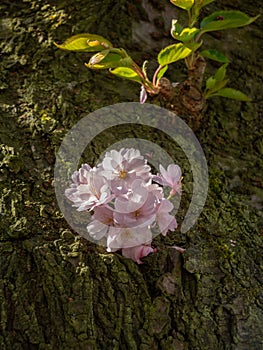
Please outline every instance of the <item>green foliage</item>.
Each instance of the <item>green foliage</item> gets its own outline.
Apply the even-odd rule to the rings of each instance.
[[[128,67],[118,67],[113,70],[110,70],[111,73],[118,77],[119,77],[134,81],[139,83],[142,84],[142,80],[138,74],[132,69]]]
[[[184,45],[188,48],[193,51],[193,52],[198,50],[201,46],[203,43],[202,41],[198,42],[192,41],[188,42],[187,41]]]
[[[111,73],[118,77],[134,81],[141,84],[144,88],[145,93],[147,92],[152,95],[158,94],[160,90],[159,86],[159,82],[168,69],[168,65],[184,59],[188,70],[193,72],[196,68],[196,63],[200,57],[207,58],[224,64],[218,69],[214,76],[207,79],[204,94],[205,98],[217,95],[244,101],[250,100],[246,95],[233,89],[226,89],[225,86],[228,81],[225,77],[226,75],[226,67],[230,61],[225,55],[213,49],[198,51],[203,43],[201,36],[207,32],[235,28],[245,26],[256,20],[259,16],[251,17],[240,11],[217,11],[206,17],[202,20],[199,27],[195,25],[199,18],[200,10],[205,6],[213,2],[215,0],[170,0],[172,4],[184,10],[186,10],[189,18],[188,27],[184,27],[175,19],[172,21],[171,34],[173,38],[180,42],[168,46],[162,49],[159,53],[157,59],[159,66],[156,70],[151,81],[147,76],[146,67],[147,62],[146,60],[140,68],[122,48],[114,48],[108,40],[98,35],[86,33],[73,36],[69,38],[61,45],[55,44],[58,48],[70,51],[95,53],[85,65],[91,69],[109,69]]]
[[[221,89],[212,95],[214,96],[218,96],[225,97],[241,101],[250,102],[251,100],[251,98],[250,98],[246,95],[240,91],[232,88],[225,88]]]
[[[216,71],[216,72],[214,76],[207,79],[206,84],[206,88],[204,96],[207,98],[215,96],[218,96],[225,97],[247,102],[251,101],[251,99],[243,93],[237,90],[230,88],[225,88],[226,85],[228,81],[229,80],[225,79],[226,73],[226,69],[228,64],[227,63],[223,65]]]
[[[61,49],[70,51],[83,52],[95,52],[104,50],[113,46],[112,45],[108,40],[101,36],[93,34],[85,33],[83,34],[75,35],[67,39],[64,43],[60,45],[55,43],[56,46]]]
[[[158,63],[162,66],[168,65],[182,59],[188,57],[191,52],[191,50],[181,43],[177,44],[174,44],[167,47],[162,50],[158,55]]]
[[[178,20],[172,20],[172,22],[171,35],[172,35],[174,39],[184,42],[188,42],[196,36],[200,31],[200,29],[196,28],[184,28],[176,21]]]
[[[210,50],[204,50],[199,53],[202,57],[211,59],[212,60],[223,63],[228,63],[230,62],[228,58],[224,55],[216,50],[212,49]]]
[[[161,79],[167,70],[168,69],[168,65],[166,65],[162,67],[158,73],[157,76],[158,81]]]
[[[245,13],[238,11],[217,11],[202,20],[200,27],[202,30],[202,32],[206,32],[234,28],[245,26],[251,23],[256,20],[259,16],[251,17],[247,16]]]
[[[186,10],[190,10],[194,3],[194,0],[171,0],[172,4],[174,4],[176,6]]]
[[[222,81],[225,77],[226,73],[226,69],[228,64],[225,64],[221,66],[216,72],[214,76],[215,80],[218,82]]]
[[[132,58],[128,57],[123,58],[120,54],[113,52],[109,50],[104,50],[91,57],[88,64],[85,64],[88,68],[93,69],[106,69],[120,67],[131,67],[133,63]]]
[[[224,64],[217,70],[214,76],[207,79],[206,84],[205,98],[207,98],[211,96],[212,94],[217,92],[221,89],[227,84],[228,80],[225,79],[226,71],[227,64]]]

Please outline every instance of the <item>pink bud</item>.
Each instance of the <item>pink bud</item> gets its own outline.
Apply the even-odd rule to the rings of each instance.
[[[140,97],[140,103],[143,104],[146,102],[147,98],[147,93],[145,88],[142,84],[141,88]]]

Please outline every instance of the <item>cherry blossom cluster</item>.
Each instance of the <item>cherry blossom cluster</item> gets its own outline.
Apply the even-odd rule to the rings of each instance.
[[[139,150],[131,148],[123,148],[119,151],[113,150],[106,153],[104,158],[98,166],[91,168],[88,164],[84,164],[81,168],[72,175],[72,183],[65,193],[66,197],[73,202],[73,207],[77,207],[77,211],[93,211],[92,219],[87,228],[89,235],[97,241],[105,239],[108,252],[122,251],[122,255],[132,259],[138,263],[142,263],[141,258],[155,251],[151,246],[153,237],[152,228],[157,228],[161,234],[165,236],[169,230],[173,231],[177,226],[176,218],[170,214],[174,207],[169,198],[181,192],[181,170],[178,165],[170,164],[166,170],[161,164],[159,167],[160,173],[153,175],[146,159],[141,155]],[[168,198],[164,197],[163,186],[169,186],[170,194]]]

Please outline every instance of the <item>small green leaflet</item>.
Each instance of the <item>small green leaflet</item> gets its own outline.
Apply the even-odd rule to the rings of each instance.
[[[216,12],[215,12],[209,16],[204,18],[201,23],[200,26],[202,32],[206,32],[218,30],[222,30],[226,29],[231,28],[241,27],[249,24],[256,20],[259,16],[259,15],[254,17],[250,17],[244,13],[239,11],[218,11]]]
[[[225,77],[226,73],[226,69],[228,64],[227,63],[223,65],[216,71],[216,72],[214,76],[215,80],[218,82],[222,81]]]
[[[228,81],[229,80],[225,79],[226,72],[226,68],[228,64],[227,63],[223,65],[216,71],[216,72],[214,76],[208,78],[206,82],[206,88],[205,97],[208,98],[209,96],[223,88],[227,83]]]
[[[157,76],[157,81],[159,81],[163,76],[167,70],[168,69],[168,65],[167,65],[163,67],[162,68],[158,73]]]
[[[214,94],[209,97],[215,96],[219,96],[233,99],[241,101],[249,102],[252,100],[248,96],[241,92],[241,91],[230,88],[224,88],[218,91]]]
[[[202,57],[210,59],[218,62],[225,63],[229,63],[230,61],[226,56],[216,50],[212,49],[210,50],[204,50],[198,53],[202,56]]]
[[[220,90],[221,89],[225,87],[228,82],[228,79],[223,80],[219,81],[217,81],[213,78],[215,77],[210,77],[206,82],[206,89],[207,89],[205,93],[205,98],[207,98],[209,97]]]
[[[213,89],[214,85],[215,87],[216,81],[214,77],[209,77],[206,82],[206,89],[210,90]]]
[[[115,75],[119,77],[135,81],[141,84],[142,82],[142,81],[138,74],[132,69],[128,67],[119,67],[112,70],[111,68],[110,72]]]
[[[108,40],[101,36],[93,34],[85,33],[81,34],[75,35],[67,39],[64,43],[60,45],[55,43],[56,46],[61,49],[70,51],[83,52],[92,52],[101,51],[112,47],[112,45]]]
[[[170,0],[172,4],[181,8],[188,11],[189,10],[190,10],[194,3],[194,0]]]
[[[225,87],[228,82],[227,78],[225,80],[226,70],[228,63],[226,63],[220,67],[216,72],[214,76],[207,79],[206,84],[205,98],[207,98],[215,96],[220,96],[247,102],[251,101],[251,99],[243,93],[241,91],[230,88],[225,88]]]
[[[162,66],[164,66],[185,58],[189,55],[192,51],[183,44],[181,43],[177,43],[179,44],[175,44],[168,46],[161,51],[158,55],[158,63]]]

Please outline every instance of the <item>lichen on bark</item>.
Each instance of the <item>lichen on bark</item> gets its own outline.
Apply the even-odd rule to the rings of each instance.
[[[141,266],[117,254],[111,254],[79,237],[68,227],[57,206],[53,186],[53,170],[56,152],[65,134],[78,120],[88,113],[109,104],[137,100],[137,86],[118,80],[102,72],[91,72],[84,67],[85,56],[57,51],[53,44],[73,34],[88,31],[104,35],[142,60],[149,59],[152,65],[155,52],[140,52],[131,31],[133,22],[147,21],[147,14],[140,5],[125,1],[113,2],[109,0],[101,2],[83,1],[21,1],[12,3],[3,1],[0,6],[2,19],[1,65],[0,196],[0,349],[143,349],[214,349],[257,350],[262,347],[262,232],[259,222],[262,217],[262,180],[260,176],[262,165],[262,76],[260,51],[262,38],[262,17],[249,27],[222,34],[220,38],[208,36],[208,44],[223,48],[233,61],[229,70],[234,88],[243,86],[253,99],[251,105],[215,98],[208,107],[197,135],[206,155],[209,167],[210,185],[206,206],[196,226],[185,234],[176,232],[155,240],[158,252],[145,258]],[[119,138],[138,135],[158,142],[176,159],[181,157],[178,151],[164,135],[150,129],[139,130],[123,127],[118,129]],[[97,138],[87,149],[85,154],[89,162],[95,161],[108,143],[116,140],[116,129],[103,133],[103,140]],[[235,1],[219,0],[209,5],[208,10],[225,9],[239,9],[255,16],[255,8],[260,9],[260,0],[252,4]],[[191,193],[191,176],[186,172],[183,202],[186,206]],[[186,247],[185,253],[181,256],[172,245]],[[166,6],[166,1],[152,2],[153,6]],[[158,37],[153,35],[157,49],[161,49]],[[182,207],[178,213],[178,221],[182,220],[184,212]],[[171,70],[168,76],[172,82],[175,70]],[[161,22],[150,18],[153,26]],[[158,19],[163,10],[159,8]]]

